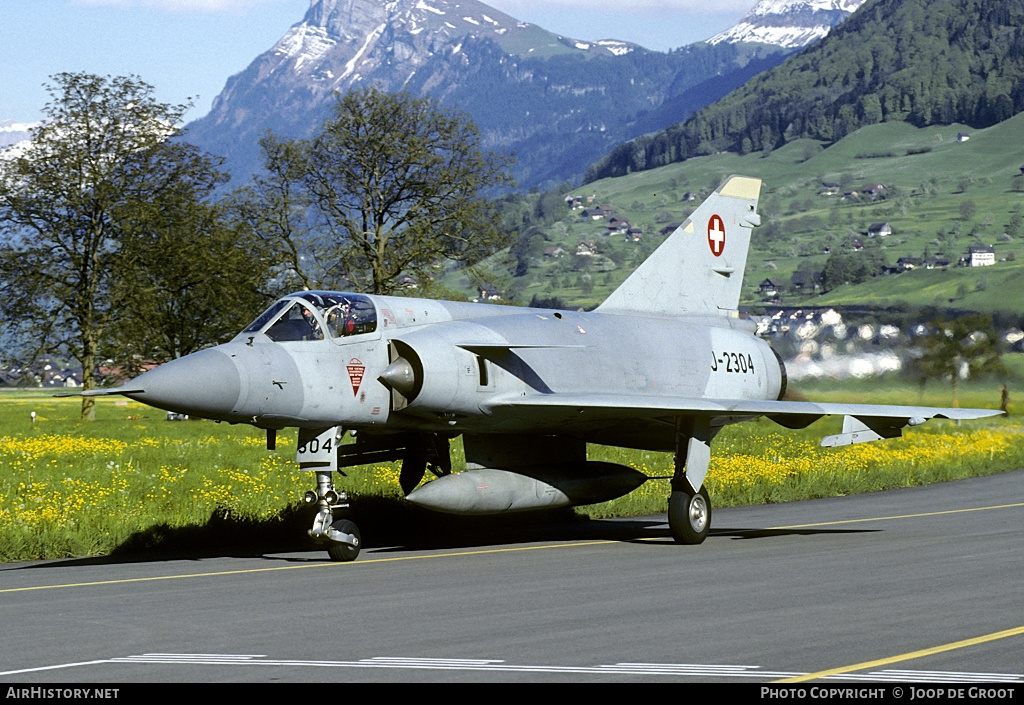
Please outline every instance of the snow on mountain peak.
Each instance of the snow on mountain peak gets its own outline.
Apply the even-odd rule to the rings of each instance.
[[[762,0],[733,27],[706,40],[709,44],[751,42],[775,45],[790,49],[803,47],[826,36],[831,28],[843,20],[862,5],[865,0]]]
[[[392,65],[411,63],[410,67],[423,62],[429,54],[444,50],[445,44],[458,42],[467,35],[493,39],[508,53],[531,53],[539,44],[560,45],[564,49],[621,55],[637,49],[635,44],[612,40],[581,42],[553,34],[545,41],[545,31],[507,15],[478,0],[393,0],[383,3],[378,0],[314,0],[302,21],[292,27],[269,53],[293,72],[340,85],[344,81],[358,80],[360,73],[372,71],[371,62],[389,61]]]
[[[17,122],[13,120],[2,120],[0,123],[0,150],[7,150],[8,152],[5,156],[9,157],[13,154],[12,150],[16,148],[20,149],[27,145],[31,138],[31,131],[42,123],[31,123]]]

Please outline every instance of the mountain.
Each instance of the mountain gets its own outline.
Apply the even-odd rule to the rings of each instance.
[[[751,42],[768,44],[790,49],[802,48],[826,36],[832,27],[838,25],[863,4],[865,0],[762,0],[733,27],[706,40],[709,44]]]
[[[731,43],[699,44],[666,53],[615,40],[588,42],[557,35],[509,16],[475,0],[314,0],[302,21],[293,26],[278,43],[253,61],[243,72],[230,78],[208,115],[187,126],[190,141],[205,150],[225,157],[236,185],[260,167],[257,141],[268,130],[288,138],[304,137],[327,117],[334,92],[372,85],[391,91],[406,90],[418,96],[430,96],[465,111],[480,129],[486,149],[513,151],[517,156],[515,175],[520,186],[547,185],[581,177],[585,166],[606,154],[614,145],[683,118],[730,91],[756,72],[778,64],[787,54],[775,47]]]
[[[869,0],[827,37],[760,75],[719,101],[691,115],[687,120],[620,146],[588,170],[586,180],[615,176],[721,151],[766,153],[796,139],[809,138],[830,144],[863,126],[883,122],[907,122],[918,127],[959,123],[978,128],[994,125],[1024,110],[1024,4],[1018,0]]]
[[[39,124],[37,123],[19,123],[12,120],[0,120],[0,149],[16,145],[29,140],[31,136],[31,130]]]

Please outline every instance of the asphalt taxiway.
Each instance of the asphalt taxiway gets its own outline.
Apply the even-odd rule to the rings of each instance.
[[[561,532],[557,528],[482,543],[471,536],[427,547],[370,547],[353,563],[331,563],[321,550],[166,560],[67,560],[0,565],[0,683],[476,681],[855,681],[1024,683],[1024,538],[1024,470],[974,479],[864,495],[714,511],[711,535],[701,547],[674,545],[664,515],[587,523]]]

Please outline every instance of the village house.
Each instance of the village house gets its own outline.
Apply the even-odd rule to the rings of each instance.
[[[884,185],[875,183],[876,184],[869,184],[860,189],[861,194],[874,200],[887,197],[888,191]]]
[[[48,359],[43,359],[30,368],[10,367],[0,368],[0,387],[17,387],[24,386],[54,388],[74,388],[82,386],[84,376],[81,368],[68,368]],[[107,376],[111,371],[107,368],[101,367],[97,369],[101,376]]]
[[[923,261],[924,269],[945,269],[949,267],[950,261],[944,258],[930,257],[926,257]]]
[[[890,224],[886,222],[881,223],[874,223],[869,226],[867,233],[868,237],[885,237],[892,234],[893,230]]]
[[[60,371],[56,371],[51,374],[43,377],[43,386],[64,387],[79,387],[83,385],[82,373],[66,369]]]
[[[810,273],[801,272],[796,272],[791,276],[790,285],[793,291],[800,292],[805,292],[816,291],[821,288],[822,281],[821,272]]]
[[[967,266],[974,267],[989,266],[995,264],[995,257],[994,246],[971,246],[968,250],[968,255],[964,258]]]
[[[495,287],[487,285],[478,285],[479,299],[481,301],[488,301],[501,300],[502,296],[498,290]]]
[[[772,278],[767,278],[759,284],[759,292],[763,298],[777,298],[784,290],[784,283],[780,280]]]
[[[629,221],[623,218],[612,217],[608,220],[605,235],[618,235],[623,234],[629,230]]]
[[[586,220],[588,219],[595,220],[603,219],[611,216],[614,211],[613,207],[605,206],[596,206],[583,210],[581,214],[581,219]]]

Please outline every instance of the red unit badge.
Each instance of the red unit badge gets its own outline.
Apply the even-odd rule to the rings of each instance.
[[[348,373],[353,390],[354,397],[357,394],[363,378],[365,367],[358,359],[352,358],[347,366]]]

